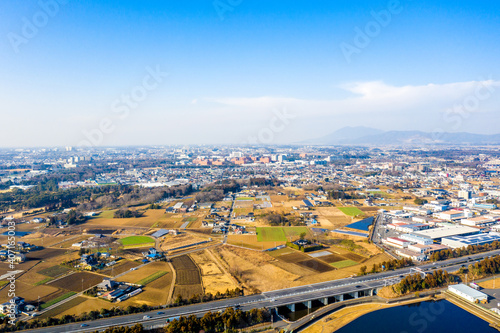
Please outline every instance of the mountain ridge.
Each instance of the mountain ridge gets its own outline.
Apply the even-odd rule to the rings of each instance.
[[[308,140],[300,142],[300,144],[325,145],[410,145],[433,144],[448,144],[467,145],[490,144],[500,144],[500,134],[478,134],[466,132],[427,132],[415,130],[411,131],[399,131],[393,130],[389,131],[385,131],[373,128],[360,126],[354,127],[344,127],[329,134],[322,137]]]

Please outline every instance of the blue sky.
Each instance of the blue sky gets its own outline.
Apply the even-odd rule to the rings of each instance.
[[[500,66],[500,5],[495,1],[312,1],[252,1],[248,0],[186,1],[26,1],[4,0],[0,5],[0,117],[8,125],[0,133],[0,146],[77,145],[89,143],[96,145],[242,143],[271,129],[272,133],[262,143],[288,143],[324,135],[345,126],[364,125],[384,129],[466,131],[480,133],[496,133],[500,117]],[[154,68],[167,74],[124,112],[117,112],[117,105],[123,105],[123,96],[144,91],[143,82]],[[271,125],[277,112],[293,115],[278,129]],[[346,57],[346,46],[357,51]],[[377,21],[373,12],[384,18],[382,23]],[[369,36],[363,39],[358,31]]]

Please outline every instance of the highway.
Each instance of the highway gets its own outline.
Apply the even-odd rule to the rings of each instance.
[[[146,327],[164,325],[167,319],[184,315],[201,314],[211,311],[218,311],[230,307],[240,306],[242,310],[249,310],[253,308],[272,308],[293,303],[303,302],[309,300],[357,291],[381,287],[385,285],[396,283],[405,275],[418,273],[413,267],[391,271],[354,277],[273,291],[252,295],[205,303],[128,315],[83,322],[88,326],[81,328],[82,322],[58,326],[54,326],[30,330],[29,332],[51,333],[64,332],[90,332],[116,326],[131,326],[137,323],[141,323]],[[417,268],[425,272],[431,272],[438,269],[443,269],[449,272],[457,271],[462,265],[466,265],[487,257],[500,254],[500,249],[490,252],[473,255],[466,257],[451,259],[444,261],[417,266]],[[143,319],[145,315],[152,317],[147,319]]]

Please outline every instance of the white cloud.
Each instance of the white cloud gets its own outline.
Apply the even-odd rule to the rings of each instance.
[[[329,100],[302,99],[287,97],[275,97],[269,96],[250,98],[252,97],[230,98],[212,98],[207,100],[217,103],[227,111],[232,112],[235,107],[243,109],[251,109],[255,112],[269,112],[269,109],[286,106],[308,116],[314,116],[341,115],[357,113],[390,112],[397,112],[398,114],[420,110],[420,112],[443,112],[456,104],[460,104],[470,96],[474,96],[479,89],[480,93],[489,96],[482,99],[479,107],[475,108],[475,112],[488,111],[491,106],[491,100],[498,98],[500,94],[500,81],[489,80],[475,81],[442,84],[430,84],[418,86],[392,86],[380,81],[366,82],[357,82],[338,86],[354,95],[343,99]]]

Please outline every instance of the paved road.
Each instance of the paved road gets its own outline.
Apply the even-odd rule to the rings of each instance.
[[[367,289],[380,287],[390,283],[397,283],[402,276],[416,273],[415,268],[405,268],[399,270],[319,283],[315,284],[267,292],[260,294],[241,297],[162,310],[163,314],[158,314],[157,311],[109,318],[85,322],[89,326],[84,328],[80,327],[81,323],[36,329],[29,331],[43,333],[74,332],[86,332],[105,329],[114,326],[126,326],[141,323],[147,327],[151,326],[164,325],[167,319],[177,317],[182,315],[201,314],[211,311],[223,310],[228,307],[241,306],[241,310],[249,310],[253,308],[261,308],[265,307],[272,308],[283,305],[315,299]],[[438,269],[444,269],[450,272],[458,270],[462,265],[466,265],[486,257],[500,254],[500,250],[490,252],[418,266],[422,271],[429,272]],[[152,318],[144,320],[145,314]]]

